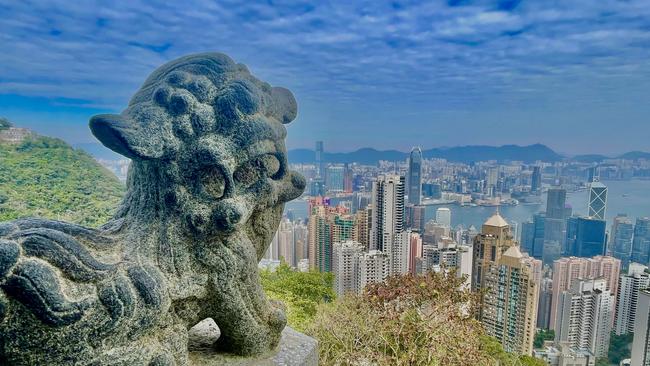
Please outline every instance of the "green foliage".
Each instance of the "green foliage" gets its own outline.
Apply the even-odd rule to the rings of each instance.
[[[546,329],[540,329],[536,334],[534,340],[533,346],[537,349],[542,347],[544,342],[545,341],[550,340],[554,340],[555,336],[555,334],[554,330]]]
[[[606,358],[597,358],[596,361],[595,366],[610,366],[610,363],[608,359]]]
[[[543,366],[544,362],[528,357],[520,357],[505,352],[497,341],[484,335],[482,325],[471,316],[476,308],[476,295],[464,290],[460,290],[463,280],[456,277],[454,273],[429,273],[421,276],[408,275],[391,277],[385,283],[369,285],[363,295],[348,295],[332,303],[321,305],[313,324],[307,329],[307,333],[319,340],[320,361],[321,365],[351,365],[366,364],[389,365],[462,365]]]
[[[631,358],[631,352],[630,348],[633,341],[633,334],[631,333],[619,336],[612,332],[610,338],[610,343],[609,347],[608,356],[609,363],[612,363],[618,365],[622,359]]]
[[[546,366],[546,364],[543,360],[535,358],[531,356],[521,355],[516,355],[505,351],[500,343],[495,338],[486,336],[481,336],[481,346],[484,351],[493,358],[495,364],[501,366]]]
[[[8,128],[12,127],[12,126],[11,122],[7,119],[3,117],[0,117],[0,130],[8,129]]]
[[[30,216],[64,220],[90,226],[98,226],[109,219],[121,200],[125,189],[115,176],[96,162],[91,156],[82,151],[73,149],[63,141],[47,137],[32,137],[17,145],[0,143],[0,221],[10,220]]]
[[[333,289],[333,275],[330,273],[321,273],[316,271],[304,272],[296,271],[283,262],[274,272],[267,270],[260,271],[261,282],[266,293],[269,298],[282,301],[286,305],[287,309],[288,324],[296,330],[303,331],[310,325],[316,315],[319,304],[333,301],[335,297]]]

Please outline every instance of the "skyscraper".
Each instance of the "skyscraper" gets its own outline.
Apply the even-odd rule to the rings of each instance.
[[[379,176],[373,184],[372,197],[372,216],[370,246],[371,250],[385,251],[385,247],[393,241],[396,235],[404,231],[404,212],[405,208],[404,197],[404,176],[390,175],[388,176]]]
[[[650,217],[645,217],[641,218],[637,218],[634,229],[634,235],[632,249],[631,261],[644,264],[648,264],[650,261]]]
[[[389,276],[389,259],[387,255],[377,250],[371,250],[368,252],[364,253],[359,257],[358,270],[358,277],[357,288],[359,293],[362,293],[367,284],[373,283],[382,282]]]
[[[531,191],[534,193],[541,193],[542,185],[542,180],[541,167],[539,166],[534,166],[533,169],[531,187]]]
[[[549,322],[551,329],[554,329],[556,320],[557,303],[561,293],[570,289],[573,283],[579,279],[593,279],[602,277],[606,280],[607,288],[611,294],[616,294],[618,290],[618,281],[620,270],[620,260],[613,257],[605,256],[598,256],[591,258],[565,257],[553,262],[552,297],[551,312]]]
[[[566,190],[558,187],[548,188],[547,196],[546,217],[553,219],[566,219],[565,215],[566,211]]]
[[[491,265],[496,265],[502,254],[511,247],[516,245],[508,224],[498,212],[492,216],[483,224],[481,232],[474,239],[472,281],[472,291],[477,292],[481,291],[484,287],[485,276],[489,270]]]
[[[357,242],[348,240],[346,241],[334,244],[333,253],[333,267],[332,272],[334,273],[335,283],[334,285],[337,296],[342,296],[348,293],[356,293],[359,273],[358,268],[359,257],[362,253],[363,248],[361,244]]]
[[[632,252],[632,247],[634,228],[632,221],[626,215],[618,215],[614,220],[610,237],[610,244],[609,246],[613,256],[621,260],[623,268],[627,268],[629,263]]]
[[[323,178],[324,180],[326,174],[325,170],[324,147],[323,141],[316,141],[315,152],[315,163],[317,171],[317,177]]]
[[[330,272],[332,268],[333,243],[341,242],[352,239],[354,231],[354,217],[348,214],[348,210],[344,206],[330,207],[327,201],[323,200],[319,202],[314,200],[315,204],[311,206],[309,221],[309,259],[310,267],[317,269],[322,272]]]
[[[607,191],[607,187],[603,184],[597,181],[590,184],[589,196],[588,216],[601,220],[605,220],[606,218]]]
[[[566,207],[566,190],[558,187],[549,188],[547,195],[546,216],[545,215],[544,230],[543,259],[545,263],[551,263],[565,252],[567,208]]]
[[[634,331],[634,326],[637,313],[639,294],[641,290],[650,287],[650,274],[647,272],[649,267],[636,263],[630,263],[627,275],[621,277],[620,282],[617,299],[616,317],[615,324],[615,331],[617,335],[621,335],[630,333]]]
[[[538,213],[533,216],[533,220],[522,223],[521,234],[521,250],[538,259],[543,259],[544,251],[544,243],[545,231],[546,217],[544,213]]]
[[[552,279],[548,278],[543,278],[541,282],[540,289],[538,306],[537,321],[537,327],[543,329],[550,329],[550,320],[552,300]]]
[[[327,174],[327,178],[326,180],[328,183],[327,187],[329,191],[339,192],[343,192],[345,187],[344,188],[345,183],[344,181],[345,171],[344,167],[340,165],[331,165],[326,169]]]
[[[534,267],[541,266],[541,261],[523,255],[516,244],[508,248],[503,254],[499,256],[494,264],[488,264],[483,283],[487,292],[483,297],[481,305],[480,319],[488,335],[496,338],[502,345],[507,352],[530,355],[533,349],[533,341],[535,336],[538,299],[539,283],[535,280]]]
[[[436,211],[436,222],[447,227],[451,227],[451,210],[448,208],[438,208]]]
[[[408,180],[407,178],[408,190],[408,202],[414,205],[421,205],[422,185],[422,150],[418,147],[414,147],[410,154],[409,161]]]
[[[567,218],[567,254],[571,256],[584,257],[590,257],[600,255],[604,255],[606,247],[605,243],[606,235],[606,222],[600,219],[589,217],[574,217]]]
[[[425,222],[425,216],[426,212],[425,210],[425,206],[408,204],[406,207],[406,227],[410,229],[415,232],[422,233],[424,232]]]
[[[587,351],[598,358],[607,357],[613,313],[614,297],[607,288],[606,279],[598,279],[581,279],[574,282],[570,289],[561,293],[557,303],[555,331],[555,342],[557,346],[567,343],[574,351]]]
[[[640,291],[639,295],[637,313],[634,328],[634,336],[631,353],[631,366],[650,366],[650,289]]]

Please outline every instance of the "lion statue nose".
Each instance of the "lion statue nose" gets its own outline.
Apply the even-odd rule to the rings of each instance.
[[[215,211],[216,224],[219,230],[226,232],[230,232],[234,231],[237,225],[241,222],[244,215],[244,210],[243,205],[239,204],[235,201],[227,200],[227,202],[223,202],[221,206]]]

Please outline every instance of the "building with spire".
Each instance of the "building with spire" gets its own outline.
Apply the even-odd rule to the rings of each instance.
[[[421,205],[422,187],[422,150],[418,147],[414,147],[411,152],[409,158],[409,163],[407,184],[408,188],[408,202],[414,205]]]

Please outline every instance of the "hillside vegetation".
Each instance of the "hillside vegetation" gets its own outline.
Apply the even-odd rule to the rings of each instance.
[[[72,222],[95,227],[107,221],[116,209],[123,195],[125,188],[112,173],[97,163],[91,156],[80,150],[74,149],[61,140],[41,136],[28,139],[20,144],[12,144],[0,143],[0,221],[10,220],[22,217],[35,216]]]

